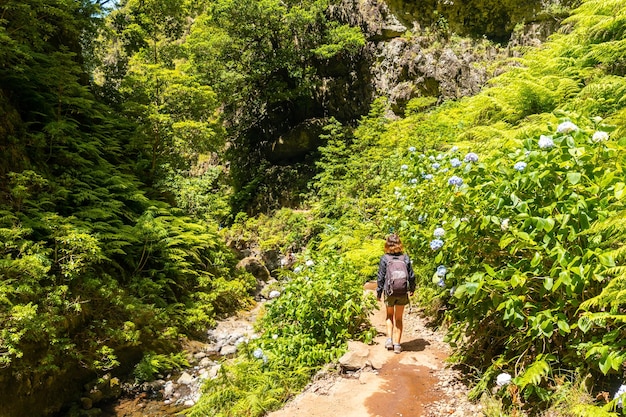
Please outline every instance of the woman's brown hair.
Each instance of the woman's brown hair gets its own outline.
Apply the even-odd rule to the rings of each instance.
[[[404,249],[400,239],[397,234],[392,234],[387,237],[385,244],[384,252],[387,254],[398,254],[403,253]]]

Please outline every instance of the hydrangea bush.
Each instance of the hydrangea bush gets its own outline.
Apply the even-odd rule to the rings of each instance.
[[[417,182],[406,181],[395,189],[396,204],[385,214],[385,220],[403,236],[411,253],[433,274],[420,282],[446,304],[445,318],[449,324],[448,340],[456,349],[457,358],[476,367],[481,378],[474,391],[476,395],[495,386],[497,374],[507,373],[523,395],[516,401],[548,400],[553,386],[548,382],[557,372],[619,376],[623,371],[625,330],[618,326],[607,326],[607,320],[593,320],[593,313],[584,310],[590,303],[580,306],[584,301],[598,296],[611,279],[606,269],[616,267],[606,236],[609,229],[594,226],[620,214],[624,210],[626,149],[610,137],[610,129],[589,123],[590,128],[581,128],[566,120],[553,130],[521,141],[519,148],[488,157],[477,152],[463,152],[453,149],[443,153],[439,169],[433,169],[431,158],[442,153],[406,155],[406,168],[398,174],[403,178],[418,178]]]

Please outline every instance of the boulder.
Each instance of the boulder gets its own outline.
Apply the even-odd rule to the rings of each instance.
[[[339,359],[339,363],[343,371],[357,371],[371,365],[369,358],[369,347],[365,344],[360,342],[350,341],[348,344],[348,351]]]
[[[193,376],[186,372],[183,372],[177,381],[177,384],[182,385],[189,385],[193,383],[194,381],[195,380]]]
[[[237,268],[243,269],[248,272],[252,275],[260,282],[267,282],[270,278],[270,272],[264,264],[259,258],[253,257],[245,257],[237,264]]]

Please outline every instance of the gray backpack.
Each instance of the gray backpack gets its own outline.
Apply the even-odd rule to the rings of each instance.
[[[404,255],[392,255],[386,254],[387,260],[386,272],[384,290],[387,295],[404,295],[408,293],[408,270]]]

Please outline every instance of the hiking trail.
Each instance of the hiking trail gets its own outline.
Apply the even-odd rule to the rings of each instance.
[[[282,409],[268,414],[268,417],[291,417],[296,416],[319,417],[393,417],[397,416],[416,417],[464,417],[481,415],[480,406],[467,401],[467,387],[461,380],[461,373],[446,364],[450,349],[443,339],[443,334],[427,327],[427,322],[415,306],[406,306],[403,322],[402,353],[396,354],[384,348],[385,337],[385,325],[384,304],[379,302],[380,309],[374,312],[370,318],[378,333],[374,344],[369,347],[369,360],[379,368],[359,371],[351,375],[342,375],[337,372],[320,372],[304,391],[286,404]],[[365,286],[366,291],[375,291],[376,282],[368,282]]]
[[[368,349],[367,360],[373,365],[354,372],[340,372],[339,364],[331,364],[319,371],[305,389],[289,401],[279,410],[269,413],[268,417],[462,417],[482,415],[480,405],[473,404],[467,400],[468,389],[461,379],[462,373],[450,366],[446,361],[450,353],[450,348],[443,340],[443,333],[429,328],[427,320],[415,306],[407,306],[405,310],[402,343],[403,350],[399,355],[384,349],[385,335],[384,304],[380,301],[379,308],[371,314],[370,319],[378,334],[371,346],[356,342],[349,343],[349,349]],[[164,406],[163,402],[140,397],[122,399],[104,410],[103,417],[137,417],[142,416],[156,417],[175,416],[181,407]],[[250,327],[255,319],[256,314],[243,314],[220,323],[218,327],[233,331],[238,328]],[[367,282],[363,291],[375,292],[376,282]]]

